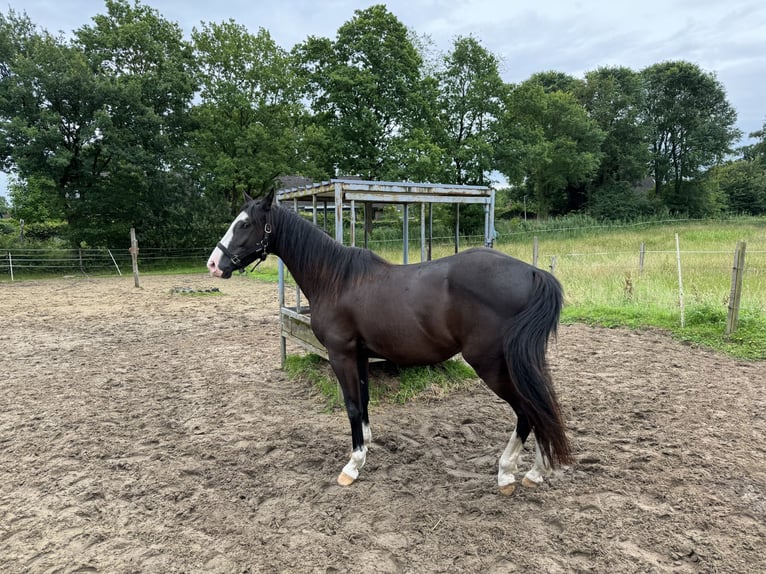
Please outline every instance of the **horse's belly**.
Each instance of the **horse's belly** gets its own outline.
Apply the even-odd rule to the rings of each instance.
[[[428,365],[439,363],[449,359],[460,351],[460,347],[454,340],[435,337],[413,331],[402,330],[392,335],[365,338],[364,343],[371,355],[382,358],[401,366]]]

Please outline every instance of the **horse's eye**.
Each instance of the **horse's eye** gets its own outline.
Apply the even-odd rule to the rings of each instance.
[[[249,227],[249,223],[247,222],[242,222],[241,226],[243,229],[247,229]]]

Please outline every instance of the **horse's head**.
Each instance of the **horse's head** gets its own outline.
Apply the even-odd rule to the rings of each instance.
[[[272,203],[274,195],[273,189],[263,199],[255,200],[245,194],[246,203],[239,215],[235,218],[228,230],[211,254],[207,262],[207,266],[211,274],[218,277],[230,278],[234,270],[240,270],[256,260],[264,260],[268,254],[272,239]]]

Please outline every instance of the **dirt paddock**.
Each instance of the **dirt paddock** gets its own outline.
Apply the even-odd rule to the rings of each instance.
[[[766,572],[766,369],[763,363],[748,363],[676,343],[662,333],[563,326],[550,355],[577,462],[556,472],[543,487],[502,497],[496,491],[496,463],[515,423],[509,409],[481,385],[440,399],[424,399],[401,406],[377,406],[371,413],[374,440],[359,481],[346,489],[334,484],[351,448],[345,413],[325,413],[308,387],[287,381],[280,369],[276,287],[239,277],[225,282],[200,275],[144,278],[139,290],[130,278],[33,281],[0,284],[0,573],[141,572],[157,573],[332,572],[631,573]],[[203,297],[172,293],[173,287],[220,288],[224,295]],[[523,470],[532,462],[528,444]]]

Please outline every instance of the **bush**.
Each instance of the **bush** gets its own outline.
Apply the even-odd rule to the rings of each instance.
[[[654,208],[646,192],[642,190],[637,190],[625,182],[617,182],[599,188],[592,193],[589,203],[589,213],[598,220],[621,221],[627,221],[647,216],[653,214]]]

